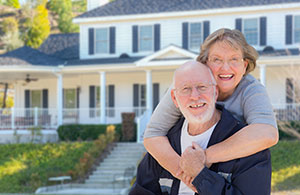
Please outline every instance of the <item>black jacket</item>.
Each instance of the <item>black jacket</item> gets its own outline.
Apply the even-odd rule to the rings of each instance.
[[[241,194],[250,195],[266,195],[270,194],[271,184],[271,162],[269,150],[265,150],[247,157],[220,163],[215,163],[209,168],[204,168],[197,176],[192,183],[196,188],[199,194],[208,195],[217,195],[221,194],[228,195],[237,195]],[[129,195],[158,195],[167,193],[162,191],[159,182],[159,178],[165,178],[172,179],[173,181],[170,192],[173,195],[178,194],[180,181],[174,177],[167,171],[159,165],[155,159],[148,153],[147,153],[139,165],[137,173],[137,178],[135,183],[130,191]],[[222,111],[221,119],[216,126],[212,134],[208,144],[208,147],[224,140],[232,135],[245,126],[238,121],[225,109],[217,105],[217,108]],[[169,131],[167,136],[169,139],[171,145],[178,154],[181,155],[181,142],[180,144],[181,128],[185,118],[181,118],[173,128]]]

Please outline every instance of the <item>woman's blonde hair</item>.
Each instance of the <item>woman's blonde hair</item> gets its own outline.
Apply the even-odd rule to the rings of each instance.
[[[252,46],[248,44],[243,34],[238,30],[231,30],[226,28],[222,28],[218,30],[209,35],[205,40],[201,47],[201,51],[198,57],[197,56],[197,61],[206,64],[208,60],[209,51],[212,46],[213,45],[217,42],[219,42],[223,41],[227,43],[232,47],[236,49],[241,49],[243,55],[243,59],[248,62],[248,64],[246,70],[245,75],[254,70],[256,66],[256,61],[258,57],[258,54],[256,50]]]

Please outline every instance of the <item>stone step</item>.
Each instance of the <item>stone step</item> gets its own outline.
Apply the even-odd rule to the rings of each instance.
[[[86,183],[77,185],[73,184],[72,186],[73,188],[76,187],[84,188],[89,189],[89,188],[96,189],[120,189],[118,190],[123,189],[131,186],[130,185],[128,182],[127,184],[123,182],[118,182],[114,183],[110,182],[112,183]]]

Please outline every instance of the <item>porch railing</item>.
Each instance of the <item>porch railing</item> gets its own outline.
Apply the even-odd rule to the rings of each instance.
[[[38,126],[44,129],[56,129],[58,126],[58,113],[57,109],[29,108],[9,108],[5,109],[0,109],[0,129],[27,129],[34,126]],[[69,109],[65,108],[63,111],[63,124],[100,124],[100,108],[81,108]],[[146,111],[146,107],[121,107],[117,108],[106,108],[106,124],[113,124],[122,122],[121,113],[126,112],[134,112],[136,117],[141,116]]]
[[[46,109],[40,108],[9,108],[5,109],[0,109],[0,129],[26,129],[35,126],[39,126],[45,129],[56,129],[58,126],[58,112],[56,108],[50,108]],[[100,124],[101,121],[100,110],[99,108],[77,108],[75,109],[63,109],[63,124]],[[145,130],[146,125],[149,120],[150,116],[148,116],[145,107],[119,107],[115,108],[106,108],[106,112],[105,121],[106,124],[113,124],[122,122],[122,113],[127,112],[134,112],[136,115],[136,119],[140,120],[140,128]],[[300,104],[277,104],[273,105],[275,114],[277,119],[282,121],[293,120],[300,120]],[[139,131],[142,135],[143,130]]]
[[[277,120],[284,121],[289,121],[293,120],[300,121],[300,105],[299,103],[297,104],[284,104],[286,105],[279,104],[275,104],[273,105]]]

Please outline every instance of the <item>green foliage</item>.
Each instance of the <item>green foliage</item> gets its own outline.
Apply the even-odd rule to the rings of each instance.
[[[295,137],[284,132],[282,129],[283,128],[289,127],[294,129],[295,130],[300,133],[300,121],[286,121],[288,122],[284,122],[284,124],[280,125],[278,125],[279,135],[280,140],[293,140],[297,139]]]
[[[13,17],[7,17],[9,18],[5,18],[2,23],[2,30],[4,34],[5,32],[5,34],[9,32],[18,31],[18,24],[17,20]]]
[[[21,7],[19,1],[17,0],[6,0],[5,2],[4,0],[4,5],[5,5],[18,9]]]
[[[36,12],[33,18],[27,18],[27,20],[25,23],[25,28],[27,29],[24,34],[24,40],[26,45],[34,48],[38,48],[48,36],[50,32],[50,23],[48,19],[48,13],[47,9],[44,6],[40,5],[35,8],[35,12]]]
[[[72,11],[75,12],[79,13],[86,12],[87,8],[87,0],[82,0],[78,1],[72,1]]]
[[[96,158],[98,158],[110,142],[111,143],[115,138],[115,126],[112,125],[107,127],[106,133],[100,135],[98,139],[93,142],[69,142],[40,144],[12,144],[0,145],[0,193],[27,193],[34,192],[39,187],[47,185],[55,184],[55,182],[49,182],[47,178],[64,175],[68,175],[72,176],[72,180],[76,180],[85,177],[89,170],[91,170],[95,162]]]
[[[60,140],[65,141],[87,140],[96,140],[101,134],[105,134],[107,126],[108,125],[90,125],[73,124],[69,125],[63,125],[59,127],[57,131],[59,136]],[[122,125],[118,124],[114,126],[116,126],[115,132],[116,130],[116,137],[117,139],[121,138],[121,126]]]
[[[271,148],[272,168],[272,191],[293,190],[300,190],[300,141],[290,141],[284,140],[286,141],[279,141],[278,144]]]
[[[72,4],[71,0],[52,0],[49,2],[49,6],[50,10],[57,14],[59,16],[58,23],[58,27],[61,32],[64,33],[78,32],[79,31],[79,27],[76,25],[72,23],[73,14],[72,11]]]
[[[18,23],[16,19],[12,17],[7,17],[9,18],[4,19],[2,23],[2,30],[4,34],[1,38],[1,40],[4,44],[4,47],[6,51],[10,51],[20,47],[23,46],[23,42],[20,38],[19,33]]]
[[[14,101],[12,96],[7,96],[6,101],[6,108],[12,108],[14,104]],[[3,102],[3,99],[4,93],[2,92],[0,92],[0,108],[2,108],[3,104],[2,106]]]

